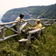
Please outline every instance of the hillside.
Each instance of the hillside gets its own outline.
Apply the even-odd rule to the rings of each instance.
[[[55,17],[56,13],[56,4],[52,5],[46,6],[31,6],[22,8],[18,8],[12,9],[8,11],[3,15],[2,20],[3,21],[5,22],[14,21],[19,15],[21,13],[25,14],[24,19],[35,18],[47,18],[56,19],[56,15]]]
[[[0,42],[0,56],[56,56],[56,24],[51,26],[46,26],[46,30],[45,34],[42,35],[38,41],[38,39],[33,41],[33,39],[31,42],[29,50],[28,48],[27,50],[26,45],[19,43],[18,44],[18,40],[24,37],[26,35],[24,34],[20,34],[20,36],[15,37],[7,39],[7,40]],[[5,36],[13,34],[14,33],[9,30],[5,32]],[[8,34],[8,32],[9,32],[9,33]]]

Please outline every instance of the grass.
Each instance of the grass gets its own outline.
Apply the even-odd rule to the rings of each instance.
[[[26,34],[21,34],[18,36],[10,38],[4,41],[0,42],[0,56],[56,56],[56,24],[55,24],[51,26],[46,26],[46,30],[45,34],[41,35],[39,41],[38,39],[33,41],[31,41],[30,48],[28,49],[27,50],[26,45],[18,43],[18,40],[26,36],[24,35]],[[13,34],[15,34],[11,31],[9,30],[5,32],[6,37],[7,36]],[[9,33],[8,34],[8,32],[9,32]]]

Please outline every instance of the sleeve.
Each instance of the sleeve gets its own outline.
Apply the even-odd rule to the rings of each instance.
[[[26,22],[26,20],[22,19],[23,22]]]
[[[20,21],[20,20],[19,16],[15,21]]]
[[[40,24],[35,27],[37,29],[42,28],[42,24]]]
[[[39,29],[40,27],[38,24],[35,28],[35,29]]]
[[[23,18],[22,21],[25,21]]]
[[[18,16],[15,21],[19,21],[20,19]],[[13,25],[16,25],[16,23],[13,23]]]

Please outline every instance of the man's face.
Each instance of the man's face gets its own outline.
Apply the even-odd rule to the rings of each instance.
[[[41,21],[37,21],[37,24],[41,23],[39,22]]]

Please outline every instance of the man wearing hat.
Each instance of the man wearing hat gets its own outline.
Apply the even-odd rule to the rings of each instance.
[[[37,26],[35,27],[31,27],[31,29],[37,29],[42,28],[42,24],[40,23],[40,19],[38,19],[36,20]]]
[[[28,31],[29,31],[42,28],[42,25],[39,18],[38,20],[37,18],[36,23],[37,23],[36,27],[29,27],[23,32],[26,33],[26,37],[25,37],[26,39],[28,35]],[[35,36],[37,38],[36,34],[37,36],[37,33],[35,33],[30,36]]]
[[[28,27],[25,31],[25,33],[31,30],[33,30],[42,28],[42,23],[41,25],[40,19],[37,19],[36,22],[37,23],[36,27]]]

